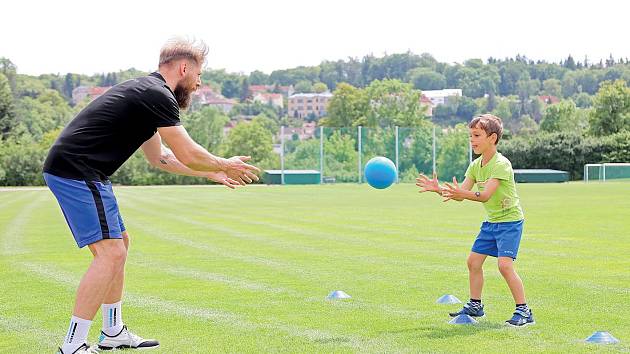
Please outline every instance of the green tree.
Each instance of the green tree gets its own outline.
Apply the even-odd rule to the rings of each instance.
[[[366,115],[368,102],[364,91],[346,83],[340,83],[337,86],[329,103],[328,110],[328,116],[320,121],[320,125],[332,127],[346,127],[355,126],[356,122]]]
[[[424,68],[418,68],[410,70],[408,74],[409,80],[414,86],[414,88],[421,90],[438,90],[446,88],[446,80],[445,76],[430,69]]]
[[[420,92],[412,88],[411,84],[401,82],[400,80],[391,80],[387,79],[382,81],[375,80],[365,89],[367,98],[369,103],[366,116],[359,119],[355,124],[371,127],[401,126],[403,127],[416,126],[425,119],[427,107],[420,105]]]
[[[252,163],[262,168],[277,168],[279,159],[278,155],[273,152],[272,134],[262,125],[254,122],[240,122],[229,133],[224,149],[224,155],[229,156],[236,156],[243,155],[252,157]]]
[[[575,129],[575,124],[576,106],[571,100],[559,102],[560,103],[547,106],[544,112],[542,120],[540,124],[540,130],[547,132],[559,132],[573,130]]]
[[[222,83],[222,87],[221,91],[222,95],[228,98],[236,98],[240,96],[241,90],[241,83],[239,77],[234,77],[236,78],[230,78],[226,80]]]
[[[15,125],[15,118],[13,100],[13,96],[9,82],[9,81],[4,74],[0,73],[0,130],[1,136],[6,136],[9,132]]]
[[[194,140],[209,151],[214,152],[218,152],[219,147],[223,141],[223,128],[229,120],[229,118],[217,109],[212,107],[203,107],[201,110],[183,114],[182,117],[182,123]]]
[[[548,95],[558,97],[562,97],[562,84],[560,80],[553,78],[542,81],[544,82],[543,83],[543,90],[546,95]]]
[[[265,74],[265,73],[258,70],[254,70],[256,71],[251,72],[249,76],[249,81],[251,85],[265,85],[269,83],[269,75]]]
[[[630,130],[630,90],[625,81],[619,80],[612,82],[604,82],[594,99],[593,104],[593,109],[590,116],[591,130],[593,134],[599,136],[612,134],[626,130]]]
[[[311,82],[306,80],[298,81],[294,88],[296,93],[309,93],[313,92],[313,86]]]
[[[325,83],[321,82],[316,82],[312,87],[313,92],[320,93],[322,93],[328,91],[328,87]]]
[[[453,176],[457,177],[458,181],[462,182],[464,174],[469,163],[469,131],[466,124],[461,123],[457,125],[439,139],[439,151],[437,159],[437,163],[438,175],[442,180],[451,181]]]

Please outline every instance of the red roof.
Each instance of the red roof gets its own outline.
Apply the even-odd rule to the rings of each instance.
[[[541,100],[545,103],[548,104],[553,104],[558,103],[561,101],[556,96],[546,95],[542,95],[538,97]]]

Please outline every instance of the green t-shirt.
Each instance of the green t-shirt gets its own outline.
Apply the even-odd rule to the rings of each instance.
[[[516,190],[514,175],[510,161],[501,154],[497,152],[486,165],[482,166],[482,156],[474,160],[467,169],[465,176],[473,180],[480,192],[484,190],[486,182],[490,179],[499,179],[499,185],[489,200],[483,203],[488,215],[488,221],[493,223],[502,222],[518,221],[524,219],[524,216]]]

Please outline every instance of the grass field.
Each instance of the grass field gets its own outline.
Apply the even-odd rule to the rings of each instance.
[[[468,296],[466,257],[484,215],[482,206],[472,202],[444,203],[434,195],[418,195],[413,185],[399,185],[380,192],[363,185],[339,185],[276,187],[253,186],[235,191],[214,187],[122,187],[115,189],[132,243],[127,265],[127,281],[123,318],[130,328],[143,336],[159,339],[162,347],[152,353],[259,352],[384,352],[477,353],[535,352],[630,352],[630,183],[580,183],[522,185],[518,186],[526,216],[525,230],[517,264],[538,324],[522,329],[504,328],[503,321],[510,317],[514,304],[492,258],[487,263],[484,293],[487,315],[477,326],[448,325],[447,312],[460,306],[435,304],[437,297],[452,293],[464,301]],[[78,251],[56,202],[48,190],[0,190],[0,353],[53,353],[66,332],[77,284],[92,258],[87,248]],[[611,346],[586,344],[582,341],[596,330],[607,330],[622,342]],[[354,298],[342,302],[324,299],[332,290],[343,290]],[[98,313],[89,338],[95,342],[102,321]]]

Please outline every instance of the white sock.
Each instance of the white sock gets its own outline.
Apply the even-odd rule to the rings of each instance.
[[[113,336],[118,334],[122,330],[123,326],[121,306],[122,302],[120,301],[113,304],[102,304],[101,308],[103,317],[103,322],[102,331],[109,336]]]
[[[87,338],[88,334],[92,321],[79,318],[73,315],[71,319],[69,328],[65,339],[63,344],[61,348],[64,353],[72,353],[83,344],[87,342]]]

